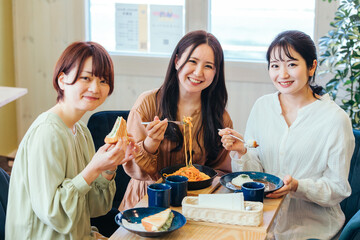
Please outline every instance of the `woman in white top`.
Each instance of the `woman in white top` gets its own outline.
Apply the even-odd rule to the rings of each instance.
[[[325,239],[332,239],[343,226],[345,218],[339,203],[351,194],[351,189],[347,179],[351,158],[354,148],[354,138],[350,121],[346,113],[330,99],[328,94],[321,95],[322,87],[313,86],[317,64],[316,48],[310,37],[301,31],[286,31],[279,34],[270,45],[267,52],[268,69],[270,77],[278,92],[261,97],[255,103],[248,119],[245,135],[246,140],[255,139],[260,146],[254,149],[246,148],[243,143],[230,137],[229,133],[242,138],[240,134],[229,128],[221,130],[222,142],[225,149],[231,150],[232,166],[233,172],[250,170],[266,172],[281,177],[284,182],[284,187],[266,196],[272,198],[277,198],[286,195],[273,226],[270,238],[283,239],[306,239],[310,238]]]

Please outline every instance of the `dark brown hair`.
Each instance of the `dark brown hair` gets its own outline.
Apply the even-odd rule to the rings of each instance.
[[[100,44],[93,42],[87,41],[89,42],[75,42],[69,45],[64,51],[61,55],[56,64],[55,69],[53,76],[53,85],[58,94],[57,98],[57,102],[61,101],[64,96],[63,90],[59,87],[58,82],[58,78],[61,73],[68,74],[73,68],[78,67],[76,75],[73,81],[70,85],[74,84],[78,79],[79,75],[83,68],[84,62],[90,57],[92,57],[92,74],[97,77],[104,78],[109,85],[110,86],[109,95],[113,92],[114,86],[114,75],[113,64],[110,56],[106,50]]]
[[[187,33],[177,44],[170,60],[164,82],[160,88],[157,94],[159,98],[159,107],[158,112],[161,118],[167,118],[171,120],[176,119],[178,107],[179,91],[178,72],[182,69],[189,59],[194,50],[201,44],[206,44],[211,47],[214,53],[214,61],[216,73],[210,86],[201,91],[201,108],[202,120],[201,127],[196,134],[197,143],[202,151],[203,151],[199,142],[199,132],[203,132],[204,145],[207,157],[207,165],[211,166],[212,162],[216,159],[222,147],[220,138],[217,129],[223,128],[223,116],[228,98],[225,82],[224,69],[224,59],[223,50],[219,42],[214,35],[205,31],[200,30]],[[183,137],[179,127],[176,125],[172,127],[168,127],[165,133],[165,138],[178,144],[172,151],[177,151],[181,150],[183,143]],[[187,58],[177,71],[175,63],[176,58],[180,59],[182,55],[189,48],[191,48]]]

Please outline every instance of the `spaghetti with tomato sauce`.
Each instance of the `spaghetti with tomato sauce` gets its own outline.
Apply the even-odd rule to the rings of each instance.
[[[192,119],[191,117],[185,117],[183,118],[184,126],[184,140],[185,156],[185,160],[186,166],[181,168],[173,173],[172,174],[168,174],[164,173],[164,177],[166,177],[174,175],[179,175],[187,177],[189,182],[200,181],[206,180],[211,178],[209,176],[202,172],[201,172],[192,165],[192,137],[191,128],[193,127],[192,122],[191,123]],[[188,161],[186,142],[186,126],[190,127],[189,128],[189,150],[190,156]]]

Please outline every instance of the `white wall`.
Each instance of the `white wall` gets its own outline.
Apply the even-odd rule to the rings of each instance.
[[[56,94],[52,86],[52,75],[55,62],[67,45],[76,40],[85,40],[85,12],[84,7],[86,0],[13,0],[14,24],[16,86],[28,88],[28,94],[17,101],[17,116],[18,136],[19,142],[30,125],[39,114],[54,105],[56,100]],[[130,109],[139,94],[146,90],[159,87],[163,80],[169,59],[160,59],[156,61],[150,59],[127,57],[113,57],[115,65],[115,91],[97,111],[104,110],[121,110]],[[229,95],[228,110],[234,122],[234,128],[240,132],[244,132],[247,118],[254,101],[261,96],[275,91],[268,77],[265,63],[247,63],[231,62],[225,64],[227,87]],[[317,11],[321,11],[323,16],[317,20],[315,39],[327,32],[329,22],[333,17],[335,6],[321,0],[316,0],[319,6]],[[87,122],[91,112],[84,116],[83,121]]]

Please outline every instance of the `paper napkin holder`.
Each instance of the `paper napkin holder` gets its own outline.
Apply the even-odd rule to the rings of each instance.
[[[203,221],[217,223],[237,225],[246,226],[258,226],[262,224],[263,218],[263,203],[259,202],[245,201],[244,204],[245,209],[252,209],[250,210],[239,210],[209,207],[198,205],[198,197],[187,196],[183,199],[182,204],[182,213],[188,220],[199,221]]]

